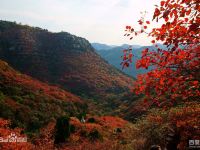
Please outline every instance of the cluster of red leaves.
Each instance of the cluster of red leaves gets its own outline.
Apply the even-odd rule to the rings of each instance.
[[[124,55],[122,56],[123,58],[123,62],[119,65],[122,65],[122,69],[127,68],[125,67],[129,67],[129,64],[132,63],[132,59],[134,55],[133,56],[132,49],[130,46],[128,49],[124,49],[123,51]]]
[[[123,36],[125,36],[129,37],[130,35],[130,40],[132,40],[134,35],[137,36],[139,34],[143,33],[147,33],[145,30],[147,29],[149,24],[150,24],[150,21],[145,21],[145,17],[147,12],[145,11],[146,12],[141,12],[141,16],[142,15],[140,20],[138,20],[139,25],[141,26],[140,30],[137,30],[135,29],[131,26],[126,26],[125,32],[126,30],[127,33]]]
[[[22,130],[18,128],[12,129],[9,128],[10,122],[10,121],[2,119],[1,117],[0,120],[0,137],[6,139],[4,138],[8,138],[8,137],[11,133],[16,135],[18,137],[25,137],[25,135],[22,135],[21,132]],[[0,142],[0,149],[5,150],[29,150],[33,148],[33,145],[28,142]]]
[[[178,99],[186,100],[190,99],[191,100],[198,100],[200,93],[199,89],[200,87],[199,80],[200,72],[199,74],[200,65],[199,67],[200,61],[200,56],[199,54],[200,50],[200,46],[187,49],[178,49],[174,51],[161,50],[157,52],[152,52],[146,53],[146,50],[144,50],[142,56],[143,58],[137,62],[136,67],[140,68],[141,67],[146,68],[151,65],[155,66],[156,68],[144,75],[139,75],[136,83],[135,84],[135,93],[139,94],[144,92],[147,96],[153,100],[153,102],[159,105],[162,103],[169,102],[168,104],[171,104]],[[163,100],[163,94],[166,97]]]
[[[164,49],[160,48],[156,45],[155,51],[151,51],[147,49],[143,50],[141,59],[137,61],[136,68],[144,68],[148,69],[148,67],[153,66],[153,69],[147,73],[142,75],[139,75],[137,80],[134,85],[134,91],[138,94],[145,94],[151,101],[159,106],[163,104],[172,105],[174,101],[181,100],[199,100],[200,92],[200,40],[199,36],[200,32],[200,9],[199,0],[164,0],[160,2],[160,6],[156,6],[153,18],[157,20],[157,21],[162,18],[166,21],[160,28],[155,28],[148,34],[156,39],[151,42],[156,43],[156,41],[162,41],[167,48]],[[134,29],[130,26],[125,29],[130,34],[135,33]],[[143,18],[138,22],[142,27],[142,33],[146,27],[144,29],[144,20]],[[128,63],[125,67],[130,65]],[[146,22],[148,25],[149,21]]]
[[[100,123],[103,123],[104,126],[108,126],[114,128],[120,128],[125,126],[128,122],[122,119],[117,117],[108,116],[104,116],[99,118]]]
[[[55,149],[54,142],[55,126],[56,122],[55,124],[55,121],[51,121],[53,122],[49,122],[44,128],[40,129],[40,136],[37,137],[33,139],[34,147],[35,145],[34,149],[43,150],[51,150]]]
[[[199,6],[200,1],[198,0],[165,0],[161,1],[160,5],[161,6],[156,8],[154,14],[153,19],[158,19],[162,18],[166,21],[165,22],[160,28],[154,29],[153,30],[150,34],[151,36],[156,37],[157,42],[159,40],[163,41],[165,45],[169,45],[173,44],[175,46],[171,48],[173,49],[177,48],[180,44],[186,45],[191,44],[199,44],[200,40],[199,38],[200,30],[199,26],[200,24],[200,4]]]

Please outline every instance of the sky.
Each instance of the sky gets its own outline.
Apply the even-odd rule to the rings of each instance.
[[[123,36],[125,32],[124,30],[126,25],[130,25],[137,28],[139,27],[137,23],[141,16],[141,12],[147,11],[146,20],[152,20],[153,13],[155,8],[154,4],[159,4],[159,0],[0,0],[0,20],[15,21],[18,23],[27,24],[31,26],[40,27],[46,29],[50,31],[55,32],[65,31],[78,36],[85,38],[91,42],[95,42],[113,45],[130,44],[147,45],[151,45],[151,39],[145,35],[141,35],[137,37],[134,37],[131,41],[126,37]],[[150,28],[154,27],[156,23],[151,23]]]

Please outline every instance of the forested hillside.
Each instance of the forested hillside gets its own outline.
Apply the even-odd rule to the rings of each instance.
[[[69,92],[63,90],[57,87],[48,85],[21,73],[16,71],[12,68],[4,61],[0,61],[0,108],[1,106],[0,113],[0,117],[6,118],[12,121],[12,127],[19,127],[23,128],[26,132],[35,133],[39,131],[39,129],[47,125],[50,121],[54,120],[63,115],[70,115],[75,116],[79,114],[87,111],[87,104],[83,100]]]
[[[20,25],[12,22],[0,21],[0,58],[9,63],[11,66],[25,74],[29,75],[42,81],[51,84],[56,85],[73,93],[80,96],[85,99],[89,99],[103,104],[102,108],[109,109],[112,107],[117,107],[120,103],[120,99],[125,93],[129,92],[130,86],[132,85],[133,79],[124,74],[110,65],[99,56],[87,40],[70,34],[66,32],[54,33],[35,27]]]

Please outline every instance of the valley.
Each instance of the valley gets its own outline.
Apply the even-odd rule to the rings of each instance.
[[[0,20],[0,135],[1,139],[5,138],[14,133],[17,137],[26,137],[29,141],[11,144],[7,142],[0,142],[0,149],[10,150],[21,149],[30,150],[34,149],[43,150],[130,150],[147,150],[153,145],[159,146],[163,149],[175,149],[178,147],[186,147],[187,140],[190,138],[199,138],[200,110],[200,106],[198,94],[198,81],[188,81],[187,86],[191,95],[182,100],[179,94],[185,94],[186,92],[175,94],[176,98],[172,100],[171,93],[175,92],[178,84],[183,82],[182,77],[177,78],[178,82],[174,78],[169,80],[163,80],[171,75],[160,69],[156,70],[150,63],[158,51],[156,45],[148,46],[132,45],[133,61],[129,67],[122,69],[121,62],[122,61],[123,49],[127,49],[130,46],[126,44],[120,46],[97,43],[91,43],[86,39],[67,32],[52,32],[42,28],[19,24],[14,22]],[[139,59],[144,59],[141,65],[149,69],[135,69]],[[187,58],[182,51],[182,55],[178,57],[180,60]],[[163,49],[169,48],[161,44],[157,45]],[[164,54],[156,58],[161,58],[169,51],[164,50]],[[174,86],[170,92],[167,91],[169,86]],[[154,56],[151,57],[147,56],[148,52]],[[179,55],[179,52],[172,54],[172,56]],[[145,55],[143,50],[149,48]],[[154,75],[157,78],[152,82]],[[198,64],[197,59],[193,63]],[[170,56],[164,59],[171,59]],[[163,100],[160,104],[159,99]],[[167,87],[165,84],[171,84]],[[162,88],[166,88],[164,92]],[[156,72],[161,71],[160,74]]]

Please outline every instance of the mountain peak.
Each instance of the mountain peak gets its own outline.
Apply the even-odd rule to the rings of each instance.
[[[2,40],[3,45],[12,49],[22,50],[22,48],[24,52],[24,48],[29,49],[30,45],[34,45],[36,42],[37,44],[35,48],[30,51],[34,51],[36,49],[41,48],[45,50],[48,47],[44,47],[44,45],[49,44],[48,49],[53,51],[64,50],[71,50],[80,52],[83,51],[94,51],[93,47],[91,45],[88,40],[84,39],[84,38],[73,35],[67,32],[56,32],[58,33],[51,32],[47,31],[49,30],[38,28],[40,27],[31,27],[27,25],[23,25],[12,22],[4,21],[0,21],[0,32],[2,32],[5,36],[9,35],[10,40],[13,40],[12,45],[11,43],[7,44],[4,37]],[[28,42],[24,43],[21,42],[25,40]],[[19,47],[20,44],[23,47]],[[39,43],[37,42],[40,41]]]

